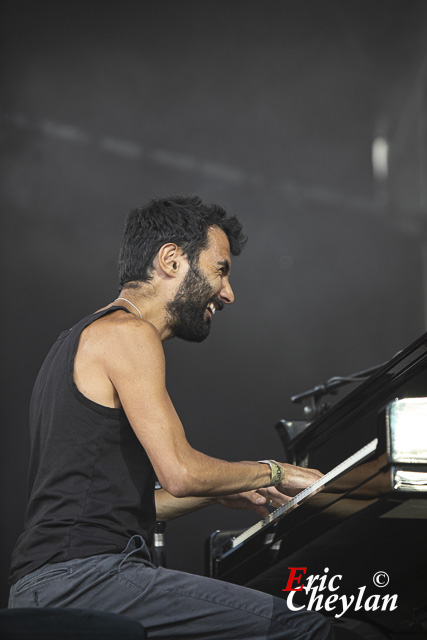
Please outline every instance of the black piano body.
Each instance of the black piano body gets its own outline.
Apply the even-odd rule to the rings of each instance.
[[[275,511],[265,520],[241,532],[214,532],[209,542],[207,573],[213,577],[259,589],[287,599],[291,592],[284,590],[290,586],[297,589],[309,575],[318,577],[310,590],[294,591],[291,596],[292,606],[316,608],[326,615],[339,617],[346,603],[353,602],[346,612],[347,617],[363,619],[401,637],[427,637],[427,334],[425,334],[339,402],[329,412],[312,422],[291,444],[296,463],[320,469],[328,477],[321,491],[300,494],[288,505]],[[319,589],[313,594],[315,585],[327,585],[332,576],[341,576],[331,583],[337,590]],[[404,421],[397,423],[397,414],[406,407]],[[301,579],[288,584],[292,572]],[[330,594],[339,596],[328,601],[329,611],[324,608]],[[310,596],[320,596],[309,605]]]

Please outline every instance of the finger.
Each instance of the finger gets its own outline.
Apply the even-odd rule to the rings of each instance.
[[[278,497],[272,499],[272,504],[277,507],[277,508],[286,504],[292,499],[291,496],[285,495],[286,494],[281,494],[280,498]]]
[[[267,508],[260,506],[256,505],[254,509],[258,515],[262,518],[266,518],[269,514],[270,513]]]
[[[279,506],[280,506],[287,503],[291,498],[287,495],[279,491],[274,487],[270,487],[272,488],[268,488],[268,499],[271,500],[274,505]]]
[[[260,494],[265,497],[267,505],[272,508],[278,508],[282,506],[288,502],[292,498],[282,493],[273,487],[269,488],[262,488],[257,491]]]
[[[260,488],[256,490],[256,493],[265,497],[268,497],[268,488]]]

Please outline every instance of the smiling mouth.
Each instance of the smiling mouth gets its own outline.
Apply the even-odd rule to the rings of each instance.
[[[209,310],[211,314],[211,316],[215,315],[216,309],[215,303],[211,302],[207,305],[208,312]]]

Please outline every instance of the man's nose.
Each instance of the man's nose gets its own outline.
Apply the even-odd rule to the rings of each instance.
[[[229,281],[227,280],[226,284],[225,284],[221,290],[220,295],[221,298],[225,304],[230,304],[234,302],[235,296]]]

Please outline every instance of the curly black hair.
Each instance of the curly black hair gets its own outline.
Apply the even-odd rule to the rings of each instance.
[[[230,216],[220,205],[203,203],[199,195],[175,196],[152,199],[143,207],[132,209],[127,216],[118,262],[120,289],[129,283],[146,282],[152,278],[154,260],[160,248],[168,242],[176,243],[194,266],[197,262],[201,251],[208,246],[208,228],[214,225],[222,229],[229,239],[231,253],[236,256],[240,254],[247,240],[242,231],[242,226],[235,216]]]

